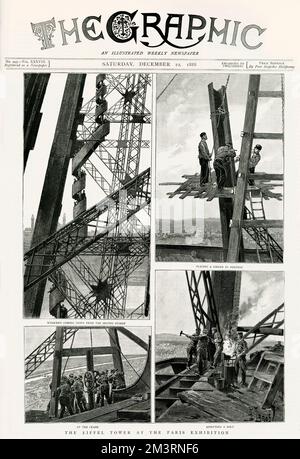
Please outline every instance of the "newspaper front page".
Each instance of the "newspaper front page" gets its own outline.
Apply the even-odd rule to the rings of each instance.
[[[299,224],[298,202],[300,167],[299,115],[300,85],[297,27],[299,5],[295,0],[269,5],[258,1],[160,2],[74,2],[1,1],[1,68],[0,81],[2,169],[0,287],[2,318],[0,328],[0,437],[5,438],[90,438],[110,441],[102,452],[117,452],[117,441],[144,440],[149,453],[167,452],[169,445],[159,440],[188,441],[193,449],[201,439],[299,438],[300,339],[298,297]]]

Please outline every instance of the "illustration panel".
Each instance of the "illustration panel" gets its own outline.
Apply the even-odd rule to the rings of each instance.
[[[244,74],[174,74],[176,75],[157,75],[157,141],[156,164],[156,261],[168,261],[278,263],[283,262],[283,194],[284,164],[283,160],[284,146],[284,86],[283,75],[277,74],[250,75]]]
[[[151,350],[150,343],[151,329],[147,327],[132,328],[118,327],[55,327],[25,327],[25,421],[29,423],[66,422],[91,422],[95,423],[112,422],[150,422],[151,412],[150,402],[151,370]]]
[[[24,81],[24,204],[23,208],[24,238],[24,314],[26,318],[37,317],[111,319],[119,318],[140,319],[149,317],[149,275],[150,219],[151,107],[152,103],[151,76],[147,74],[25,74]]]
[[[156,301],[157,305],[155,350],[156,354],[155,391],[155,409],[157,422],[200,422],[204,423],[245,422],[279,422],[284,421],[284,272],[230,271],[156,271]],[[176,293],[172,286],[177,285]]]

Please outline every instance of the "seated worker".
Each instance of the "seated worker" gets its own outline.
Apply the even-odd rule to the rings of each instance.
[[[227,176],[227,166],[230,162],[230,158],[234,158],[236,155],[235,150],[233,149],[231,144],[227,144],[218,148],[215,154],[215,159],[213,163],[213,166],[216,172],[217,186],[219,190],[223,190]]]

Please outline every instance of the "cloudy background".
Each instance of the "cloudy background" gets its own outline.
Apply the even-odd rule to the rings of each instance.
[[[184,271],[156,271],[156,333],[168,333],[179,334],[180,330],[187,332],[191,332],[195,329],[195,325],[185,273]],[[242,273],[240,301],[240,309],[241,317],[238,325],[254,325],[284,301],[284,277],[283,272],[247,271]]]

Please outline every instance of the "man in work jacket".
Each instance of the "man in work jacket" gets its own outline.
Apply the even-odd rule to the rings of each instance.
[[[203,132],[199,135],[201,139],[198,146],[198,157],[201,169],[200,176],[200,186],[203,186],[208,182],[209,178],[209,162],[211,159],[211,155],[208,148],[207,143],[207,136],[205,132]]]

